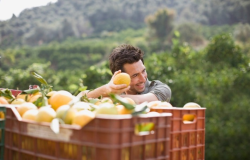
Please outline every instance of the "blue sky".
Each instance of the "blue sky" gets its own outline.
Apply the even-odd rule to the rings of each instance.
[[[30,8],[41,6],[44,6],[51,2],[52,3],[54,3],[58,1],[56,0],[0,0],[0,21],[7,20],[11,18],[13,13],[17,16],[25,9]]]

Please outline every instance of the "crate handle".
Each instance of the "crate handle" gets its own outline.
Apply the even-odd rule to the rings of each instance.
[[[139,123],[135,125],[135,127],[134,131],[136,135],[142,136],[147,135],[154,134],[154,132],[155,124],[152,122],[142,122],[144,123]]]
[[[184,124],[189,124],[196,123],[196,115],[192,114],[184,114],[182,118]]]

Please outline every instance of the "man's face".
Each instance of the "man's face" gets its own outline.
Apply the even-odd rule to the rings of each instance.
[[[129,91],[126,93],[131,94],[135,94],[143,92],[145,89],[145,85],[147,78],[146,68],[145,67],[141,60],[139,60],[139,61],[132,64],[127,63],[123,65],[125,72],[129,74],[131,78],[131,82]]]

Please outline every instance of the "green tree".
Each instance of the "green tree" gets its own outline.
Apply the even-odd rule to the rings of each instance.
[[[207,53],[206,52],[206,57],[208,61],[214,64],[221,65],[228,64],[232,67],[239,67],[240,64],[245,64],[245,59],[240,47],[237,45],[235,43],[231,35],[231,34],[226,33],[215,36],[207,47],[206,49]]]
[[[160,44],[161,42],[163,44],[172,31],[173,27],[174,27],[173,23],[175,14],[174,10],[169,9],[165,8],[164,9],[160,9],[155,13],[152,15],[147,16],[145,19],[145,21],[149,28],[149,37],[154,38],[156,38],[160,40]]]

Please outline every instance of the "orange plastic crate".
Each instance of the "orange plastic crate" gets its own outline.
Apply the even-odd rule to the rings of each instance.
[[[204,160],[205,158],[205,112],[206,108],[177,108],[179,107],[167,108],[153,107],[150,111],[155,111],[161,113],[172,113],[171,121],[170,142],[170,160]],[[191,122],[187,122],[187,123],[183,121],[183,116],[186,115],[191,115],[195,117],[193,121]]]
[[[153,116],[141,115],[133,118],[131,115],[105,116],[98,116],[84,127],[82,128],[69,125],[62,125],[60,128],[60,133],[56,134],[51,130],[48,123],[41,123],[22,121],[16,109],[10,106],[6,106],[5,150],[5,159],[8,160],[143,160],[169,160],[170,124],[171,113],[164,113],[159,116]],[[141,132],[141,135],[135,134],[135,129],[138,124],[144,124],[147,123],[153,123],[154,125],[152,132]]]

